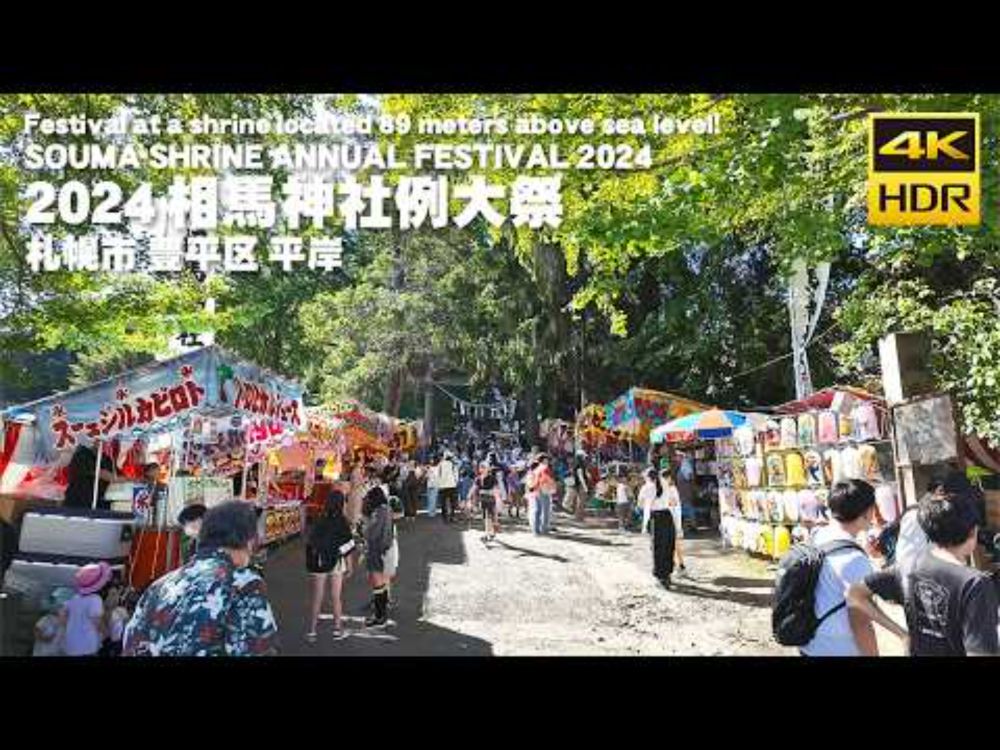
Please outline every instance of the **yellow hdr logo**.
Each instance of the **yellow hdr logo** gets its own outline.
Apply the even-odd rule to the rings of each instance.
[[[872,114],[869,125],[868,211],[870,224],[885,226],[929,225],[978,225],[980,221],[979,115],[972,113],[908,113],[904,114]]]

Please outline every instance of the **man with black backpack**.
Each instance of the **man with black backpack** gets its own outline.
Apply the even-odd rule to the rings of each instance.
[[[819,529],[810,542],[796,546],[780,561],[771,620],[775,638],[784,645],[798,646],[804,656],[877,656],[877,645],[872,622],[858,613],[848,611],[846,604],[847,589],[874,571],[872,563],[856,539],[871,526],[875,507],[874,487],[863,481],[850,480],[834,484],[827,504],[832,518],[830,525]]]

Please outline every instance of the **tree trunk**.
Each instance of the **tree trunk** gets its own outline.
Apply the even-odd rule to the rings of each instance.
[[[424,384],[424,429],[425,439],[428,446],[432,445],[434,438],[434,403],[435,397],[432,373],[429,373]]]
[[[541,359],[539,352],[539,337],[538,332],[539,322],[536,321],[532,329],[531,355],[530,359],[533,370],[528,376],[523,395],[525,422],[524,431],[530,447],[535,447],[539,439],[539,426],[538,405],[539,385],[541,381],[540,369]]]
[[[395,370],[391,375],[387,383],[383,400],[383,413],[387,414],[394,417],[398,417],[401,405],[403,381],[403,372],[400,370]]]
[[[579,383],[579,409],[581,412],[588,402],[586,385],[587,383],[587,371],[586,367],[587,355],[587,332],[588,312],[585,308],[581,317],[580,326],[581,324],[579,361],[578,370],[580,374]]]
[[[538,395],[535,380],[529,380],[529,382],[523,390],[521,395],[521,399],[524,406],[524,432],[530,447],[534,447],[538,444],[539,438],[539,424],[537,406],[537,399]]]

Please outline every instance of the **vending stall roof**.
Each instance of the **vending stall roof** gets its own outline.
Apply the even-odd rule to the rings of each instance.
[[[654,428],[674,418],[701,411],[709,410],[711,406],[675,394],[647,389],[633,387],[605,406],[605,428],[616,431],[626,436],[643,441],[648,440],[649,432]]]
[[[859,388],[848,386],[832,386],[818,391],[803,399],[788,402],[779,406],[775,407],[774,411],[779,414],[795,414],[807,411],[829,409],[837,393],[843,393],[857,399],[869,401],[882,401],[881,397]]]
[[[36,457],[50,459],[60,452],[74,448],[77,444],[111,440],[117,437],[139,437],[154,433],[177,430],[191,417],[244,414],[254,418],[263,418],[297,430],[305,426],[301,386],[215,346],[211,346],[114,376],[81,388],[58,393],[32,402],[7,408],[0,415],[3,421],[34,425]]]

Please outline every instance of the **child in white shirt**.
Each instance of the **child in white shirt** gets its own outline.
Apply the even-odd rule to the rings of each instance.
[[[65,630],[61,621],[59,613],[64,605],[74,594],[73,590],[65,587],[60,587],[53,590],[46,598],[43,607],[45,613],[38,621],[35,626],[35,639],[32,656],[46,657],[65,656]]]

